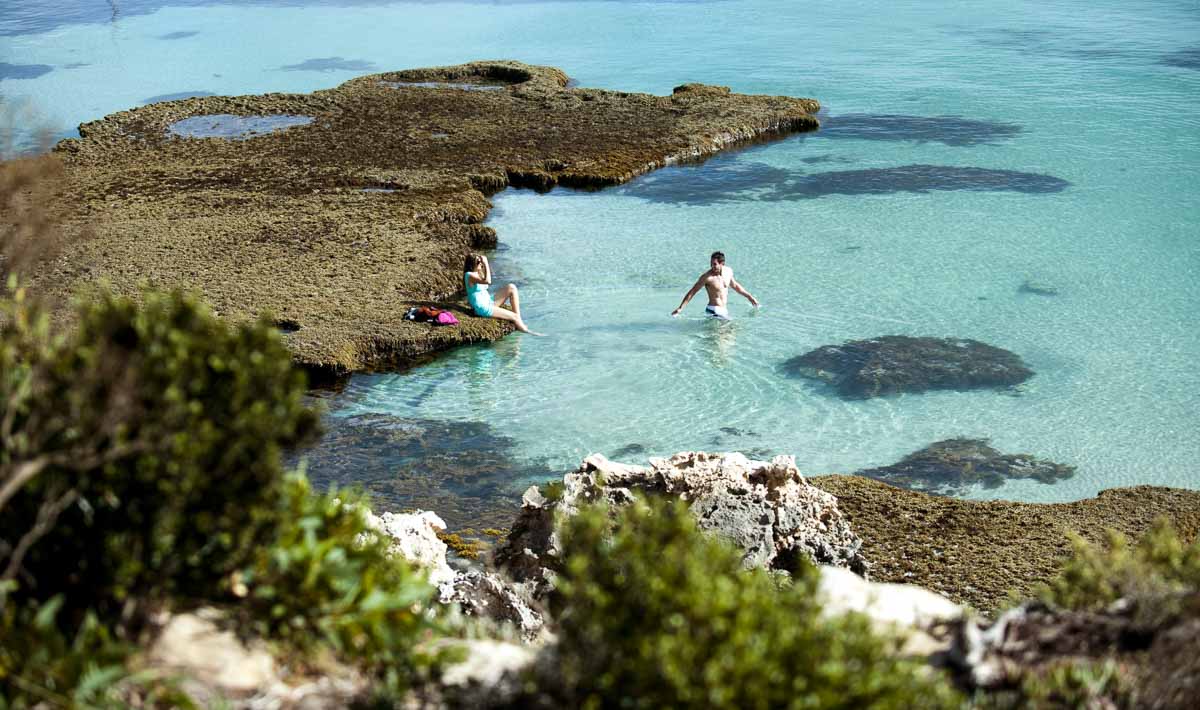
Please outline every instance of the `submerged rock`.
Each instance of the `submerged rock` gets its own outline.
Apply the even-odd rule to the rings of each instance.
[[[484,421],[453,421],[399,417],[378,412],[351,416],[325,416],[323,438],[309,449],[289,453],[286,462],[293,467],[305,460],[309,478],[317,488],[358,486],[370,493],[375,511],[434,510],[446,524],[447,530],[469,538],[478,538],[471,528],[507,528],[520,501],[520,488],[513,489],[512,480],[541,480],[555,473],[544,465],[519,458],[515,441]]]
[[[900,336],[884,336],[869,340],[851,341],[839,346],[827,345],[786,361],[782,369],[790,375],[820,380],[831,384],[840,396],[847,399],[860,399],[909,392],[917,393],[937,389],[961,390],[990,387],[1011,387],[1025,381],[1034,374],[1015,353],[974,340]]]
[[[533,487],[526,492],[520,514],[507,540],[494,551],[495,562],[519,582],[533,582],[536,586],[534,597],[541,598],[553,585],[554,570],[558,565],[561,551],[556,522],[577,513],[581,506],[598,500],[621,506],[632,501],[634,491],[678,497],[687,501],[701,529],[708,530],[741,548],[744,566],[792,571],[802,554],[814,563],[841,566],[864,574],[868,565],[860,550],[861,542],[840,512],[835,498],[806,483],[790,457],[778,456],[770,462],[752,461],[740,453],[718,454],[686,452],[667,458],[651,458],[648,468],[611,462],[601,454],[590,455],[576,472],[566,475],[551,501]]]
[[[991,447],[986,439],[955,438],[937,442],[907,456],[898,463],[889,466],[859,470],[856,474],[908,489],[942,495],[959,494],[976,485],[991,489],[999,487],[1011,478],[1026,478],[1049,484],[1072,477],[1076,471],[1074,466],[1045,461],[1027,454],[1003,454]]]
[[[1026,279],[1018,289],[1018,293],[1024,293],[1043,296],[1056,296],[1060,294],[1058,288],[1044,282],[1028,279]]]

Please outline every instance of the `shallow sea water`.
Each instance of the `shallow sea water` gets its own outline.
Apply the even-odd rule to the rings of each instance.
[[[416,471],[424,454],[444,469],[504,442],[485,494],[511,497],[530,481],[573,468],[590,451],[633,462],[689,448],[794,455],[804,473],[846,472],[888,464],[941,438],[986,436],[1004,453],[1026,453],[1079,467],[1075,478],[1052,485],[1020,481],[970,495],[1034,501],[1071,501],[1109,487],[1144,483],[1200,488],[1200,326],[1200,61],[1200,6],[1191,1],[1007,3],[721,1],[717,2],[271,2],[230,5],[166,1],[133,3],[114,17],[88,4],[35,3],[0,11],[0,94],[8,103],[30,102],[57,130],[166,96],[315,90],[364,73],[499,57],[560,66],[581,85],[662,94],[689,80],[728,85],[738,92],[813,96],[823,102],[824,130],[653,173],[624,186],[596,193],[505,191],[489,219],[502,242],[493,259],[498,280],[518,283],[527,320],[548,338],[513,336],[495,345],[463,349],[401,374],[357,376],[329,402],[329,425],[425,426],[437,435],[397,453],[373,435],[346,457],[313,455],[312,471],[319,480],[353,481],[362,461],[386,472],[392,457]],[[821,345],[891,334],[973,338],[1019,353],[1037,374],[1017,394],[986,391],[932,393],[850,402],[779,371],[782,361]],[[716,249],[724,249],[738,279],[765,304],[757,313],[732,293],[732,323],[702,319],[702,295],[677,320],[667,317]],[[1057,290],[1053,297],[1021,290],[1027,282]],[[385,498],[399,508],[409,499],[404,493]]]

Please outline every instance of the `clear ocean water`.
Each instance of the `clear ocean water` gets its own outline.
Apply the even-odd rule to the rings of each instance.
[[[527,483],[574,467],[590,451],[629,461],[691,449],[793,454],[804,473],[848,472],[888,464],[941,438],[987,437],[1004,453],[1027,453],[1078,467],[1075,477],[1051,486],[1022,480],[968,495],[1034,501],[1072,501],[1109,487],[1142,484],[1200,487],[1200,71],[1200,4],[1193,0],[1002,2],[732,0],[713,2],[202,2],[23,2],[0,9],[0,94],[10,106],[28,103],[60,133],[111,112],[182,95],[312,91],[372,72],[496,57],[560,66],[583,86],[663,94],[690,80],[731,86],[735,91],[815,97],[823,103],[824,130],[722,155],[701,165],[670,168],[602,193],[508,191],[497,196],[490,222],[501,237],[493,262],[498,279],[519,284],[527,320],[548,338],[512,336],[497,344],[463,349],[405,373],[355,376],[341,393],[327,395],[330,444],[311,456],[314,476],[386,489],[390,469],[403,466],[419,478],[424,467],[464,470],[487,459],[486,490],[452,475],[427,482],[467,495],[513,497]],[[1037,374],[1017,392],[941,392],[848,402],[779,370],[781,362],[818,346],[890,334],[973,338],[1019,353]],[[678,320],[667,317],[717,248],[725,250],[736,277],[765,304],[757,313],[732,293],[732,323],[707,321],[700,295]],[[388,502],[401,508],[410,499],[398,492]],[[1030,293],[1023,283],[1058,292]]]

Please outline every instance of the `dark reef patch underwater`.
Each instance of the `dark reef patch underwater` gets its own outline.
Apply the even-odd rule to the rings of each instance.
[[[286,65],[279,68],[284,71],[311,71],[320,72],[343,71],[361,72],[376,71],[377,67],[373,62],[359,59],[345,59],[339,56],[323,58],[313,58],[297,64]]]
[[[760,163],[718,159],[701,168],[684,167],[668,169],[649,175],[621,189],[626,194],[659,203],[705,205],[739,201],[775,201],[811,199],[836,195],[855,196],[900,193],[926,193],[934,191],[1008,191],[1029,194],[1048,194],[1061,192],[1071,185],[1068,181],[1051,175],[980,167],[918,164],[893,167],[807,173]],[[683,180],[676,171],[691,170]]]
[[[312,448],[287,455],[289,467],[305,461],[307,473],[316,488],[362,486],[371,496],[375,513],[416,509],[436,511],[446,522],[450,530],[469,528],[508,528],[520,507],[521,482],[561,478],[562,472],[516,458],[515,442],[483,422],[462,422],[400,418],[383,414],[364,414],[344,418],[327,416],[325,420],[326,433]]]
[[[1034,374],[1015,353],[977,341],[967,339],[917,337],[889,335],[871,339],[847,342],[840,345],[826,345],[785,361],[780,367],[786,375],[811,379],[829,384],[840,398],[851,400],[944,389],[959,390],[1014,387]]]
[[[158,95],[145,98],[140,101],[141,105],[197,97],[211,96],[216,95],[212,92],[196,90],[198,91],[185,91]]]
[[[37,64],[25,65],[0,62],[0,79],[34,79],[53,71],[54,67],[47,65]]]
[[[1019,124],[1005,122],[971,119],[955,116],[922,116],[887,114],[847,114],[826,116],[819,115],[823,125],[819,131],[803,138],[852,139],[886,141],[938,142],[948,146],[960,147],[995,144],[999,141],[1013,138],[1023,130]]]
[[[998,488],[1010,479],[1019,478],[1033,479],[1048,484],[1069,478],[1075,474],[1075,467],[1043,460],[1027,454],[1003,454],[990,446],[988,440],[956,438],[937,442],[907,456],[896,464],[857,471],[856,475],[864,476],[892,485],[917,491],[940,495],[959,495],[978,485],[988,489]]]
[[[1190,69],[1200,69],[1200,46],[1183,49],[1166,55],[1161,59],[1161,63],[1166,65]]]

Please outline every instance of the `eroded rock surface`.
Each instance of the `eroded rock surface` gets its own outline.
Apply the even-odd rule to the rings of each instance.
[[[437,586],[453,582],[455,573],[447,563],[447,546],[438,536],[438,532],[445,530],[446,525],[437,514],[427,511],[401,514],[386,512],[379,516],[367,512],[367,523],[391,539],[391,551],[428,572],[430,583]]]
[[[470,569],[454,571],[447,562],[447,545],[437,536],[446,524],[434,512],[424,511],[402,514],[387,512],[377,516],[367,511],[368,523],[392,540],[391,550],[428,573],[430,583],[438,588],[440,602],[444,604],[458,604],[465,614],[501,624],[511,624],[525,641],[535,641],[544,627],[543,614],[531,600],[530,591],[521,585],[516,585],[494,572]]]
[[[1075,474],[1075,467],[1043,460],[1027,454],[1003,454],[988,445],[988,440],[957,438],[937,442],[906,457],[894,465],[861,470],[856,474],[908,489],[943,495],[959,494],[976,485],[990,489],[999,487],[1011,478],[1026,478],[1049,484],[1069,478]]]
[[[458,571],[451,582],[440,587],[442,603],[458,603],[464,612],[472,616],[510,624],[517,630],[524,642],[538,641],[545,626],[545,617],[539,606],[533,599],[534,588],[530,583],[514,584],[495,572],[482,570]]]
[[[298,362],[344,372],[405,362],[457,344],[499,338],[507,326],[456,311],[461,325],[445,329],[402,320],[408,304],[453,298],[462,290],[461,266],[464,253],[496,245],[496,232],[482,224],[491,206],[488,196],[509,186],[547,190],[559,185],[590,189],[616,185],[661,166],[703,157],[730,145],[817,128],[818,102],[810,99],[732,94],[728,88],[687,83],[668,97],[571,87],[560,69],[499,61],[374,74],[314,93],[230,97],[202,96],[152,104],[81,125],[81,138],[62,141],[56,151],[66,166],[68,202],[79,207],[73,224],[94,231],[92,239],[76,240],[37,276],[37,289],[61,296],[103,277],[119,292],[136,293],[141,283],[160,288],[182,287],[199,291],[224,317],[243,318],[269,313],[286,326],[286,338]],[[223,115],[242,117],[308,117],[311,123],[236,139],[174,137],[168,129],[182,120]]]
[[[538,584],[535,598],[542,596],[553,585],[553,570],[557,567],[561,551],[555,519],[573,515],[585,504],[602,500],[614,506],[630,503],[636,491],[679,497],[687,502],[701,527],[740,547],[746,567],[793,570],[802,554],[815,563],[847,567],[865,573],[868,564],[860,552],[861,542],[839,511],[836,498],[807,484],[791,457],[779,456],[770,462],[752,461],[739,453],[719,454],[684,452],[668,458],[651,458],[649,467],[619,464],[595,453],[587,458],[576,472],[565,475],[560,493],[550,501],[534,487],[526,492],[520,514],[507,540],[495,552],[496,563],[518,581]]]
[[[1105,609],[1091,611],[1059,609],[1032,600],[1005,612],[991,623],[971,617],[952,624],[953,644],[945,656],[965,690],[1004,691],[1018,687],[1025,676],[1045,674],[1068,664],[1084,667],[1112,661],[1125,682],[1108,686],[1093,684],[1098,699],[1087,707],[1136,707],[1185,710],[1195,707],[1200,681],[1196,675],[1199,624],[1196,605],[1200,600],[1193,592],[1182,613],[1169,614],[1148,625],[1132,600],[1122,599]],[[1112,696],[1130,688],[1134,683],[1141,690],[1134,698]]]
[[[785,373],[827,382],[844,399],[861,399],[910,392],[916,393],[938,389],[962,390],[991,387],[1011,387],[1025,381],[1034,374],[1015,353],[973,340],[898,336],[884,336],[879,338],[848,342],[841,345],[827,345],[786,361],[783,366]]]

